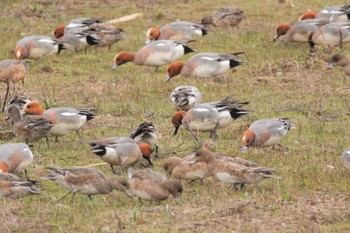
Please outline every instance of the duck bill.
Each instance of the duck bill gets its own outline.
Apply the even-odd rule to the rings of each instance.
[[[198,162],[194,159],[193,159],[191,160],[190,160],[189,164],[192,165]]]
[[[151,41],[148,37],[145,42],[145,45],[150,43]]]
[[[133,197],[131,190],[130,191],[129,189],[124,192],[129,198],[131,198]]]
[[[171,81],[169,80],[173,77],[171,76],[167,76],[165,80],[165,82]]]
[[[327,67],[328,69],[332,69],[334,66],[334,64],[333,63],[329,63]]]
[[[275,35],[273,38],[273,41],[276,41],[279,37],[279,35]]]
[[[173,136],[174,135],[176,135],[180,127],[181,126],[174,126]]]
[[[147,161],[152,168],[153,164],[150,158],[146,157],[142,157],[147,160]]]
[[[112,70],[115,70],[118,66],[118,64],[114,64],[112,67]]]

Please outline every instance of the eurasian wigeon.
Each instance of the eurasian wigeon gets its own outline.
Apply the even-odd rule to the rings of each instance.
[[[14,53],[14,55],[17,60],[26,59],[38,59],[44,56],[56,53],[58,53],[65,48],[62,42],[62,41],[49,37],[50,36],[30,35],[32,36],[27,36],[18,41],[15,48]]]
[[[272,145],[278,143],[283,137],[287,135],[288,132],[293,125],[289,118],[273,118],[271,119],[261,119],[253,122],[250,126],[245,132],[242,138],[242,142],[244,146],[249,147],[263,147]]]
[[[280,24],[276,29],[276,34],[273,39],[276,40],[280,37],[284,35],[285,35],[286,41],[293,42],[295,42],[308,43],[311,39],[312,34],[317,31],[320,27],[326,24],[328,22],[318,19],[310,19],[308,20],[304,20],[297,22],[296,23],[292,25],[286,24]]]
[[[16,83],[21,81],[23,85],[24,83],[24,79],[26,78],[28,69],[28,65],[25,61],[9,60],[1,60],[0,63],[0,82],[3,82],[7,84],[6,92],[2,109],[2,114],[4,111],[5,105],[6,103],[10,88],[10,83]]]
[[[37,195],[42,193],[37,189],[38,187],[38,183],[37,181],[25,180],[16,176],[12,174],[6,173],[5,174],[0,172],[0,197],[7,198],[17,199],[28,195]]]
[[[140,123],[139,127],[131,132],[130,137],[131,138],[139,144],[146,143],[150,145],[151,147],[155,149],[155,156],[157,156],[158,152],[158,147],[157,143],[160,136],[158,131],[154,125],[150,122],[145,122],[141,124]]]
[[[57,39],[64,39],[64,32],[69,33],[70,30],[74,29],[75,32],[81,31],[82,33],[86,33],[97,40],[98,39],[97,47],[98,46],[100,47],[107,46],[110,51],[110,47],[116,42],[120,40],[125,40],[124,31],[109,24],[101,23],[100,19],[86,18],[79,18],[81,19],[76,19],[69,22],[65,25],[59,25],[54,29],[54,34]],[[67,30],[66,29],[67,26]]]
[[[194,154],[192,154],[189,159],[176,157],[174,156],[166,158],[165,162],[163,164],[163,168],[170,178],[178,179],[183,180],[187,180],[191,182],[195,181],[196,180],[200,180],[203,184],[203,180],[209,175],[208,171],[207,164],[203,162],[199,162],[195,164],[191,164],[190,161],[194,158]]]
[[[104,194],[109,194],[115,189],[123,192],[130,196],[128,189],[128,183],[124,180],[117,176],[113,176],[109,177],[99,170],[93,168],[87,167],[73,167],[69,168],[51,167],[47,168],[52,171],[52,173],[42,178],[52,180],[69,190],[69,192],[59,199],[58,202],[65,198],[68,194],[73,193],[71,201],[72,201],[77,193],[81,194],[86,195],[91,199],[91,195]]]
[[[331,22],[344,22],[348,23],[349,21],[349,19],[348,14],[350,9],[350,5],[348,4],[344,4],[346,5],[337,5],[327,6],[322,9],[317,13],[316,18],[319,18],[328,20]]]
[[[39,115],[45,118],[53,123],[55,125],[49,130],[49,135],[55,136],[56,143],[58,140],[58,136],[63,136],[74,131],[76,131],[80,139],[82,139],[78,130],[84,126],[87,122],[95,118],[97,116],[91,112],[93,112],[93,109],[73,108],[65,107],[51,108],[44,111],[40,103],[36,101],[30,101],[24,105],[23,110],[26,114],[31,115]]]
[[[238,53],[229,54],[209,53],[200,53],[195,55],[190,58],[185,62],[179,61],[171,63],[166,70],[167,74],[166,81],[168,81],[173,77],[180,74],[185,77],[192,77],[209,78],[218,76],[222,75],[226,73],[231,69],[235,67],[246,63],[237,60],[238,55],[243,54],[240,52]]]
[[[89,34],[89,32],[83,32],[82,29],[78,28],[74,28],[64,33],[62,41],[63,46],[68,50],[75,52],[73,53],[75,54],[80,51],[86,50],[90,47],[98,44],[101,42],[99,38],[94,34]]]
[[[313,19],[315,19],[317,15],[317,12],[313,11],[309,11],[311,10],[305,12],[299,17],[299,21]]]
[[[350,169],[350,148],[349,148],[345,150],[344,150],[341,156],[341,159],[343,163],[346,168]]]
[[[179,40],[192,41],[196,39],[196,37],[200,37],[205,35],[208,34],[207,28],[206,30],[203,25],[195,23],[184,21],[177,21],[165,25],[159,29],[154,27],[149,28],[146,34],[146,44],[156,40]]]
[[[174,128],[174,134],[175,136],[178,130],[181,125],[186,129],[194,132],[201,131],[205,132],[210,131],[210,138],[216,138],[217,136],[216,129],[223,128],[227,126],[231,123],[236,119],[252,112],[242,108],[243,106],[248,104],[250,102],[241,102],[234,100],[232,95],[231,95],[220,101],[200,104],[193,107],[188,112],[182,111],[176,112],[173,116],[172,121]]]
[[[177,109],[181,110],[186,111],[195,106],[196,105],[200,104],[202,99],[202,95],[200,91],[196,87],[192,86],[178,86],[172,91],[170,95],[170,99]]]
[[[350,60],[346,57],[342,55],[338,54],[334,55],[330,58],[330,60],[328,66],[329,69],[333,68],[334,66],[338,66],[343,67],[345,74],[350,76]]]
[[[234,6],[226,6],[220,8],[216,10],[211,14],[207,16],[202,18],[201,23],[201,24],[206,25],[212,25],[218,27],[225,27],[223,28],[229,27],[233,27],[238,26],[244,17],[244,12],[240,9]]]
[[[40,140],[41,138],[45,137],[48,145],[49,146],[47,137],[50,130],[54,125],[52,122],[43,117],[39,116],[32,116],[22,117],[20,110],[15,106],[10,106],[8,110],[8,114],[13,123],[12,127],[12,131],[16,137],[25,140],[26,143]]]
[[[205,146],[202,146],[200,150],[197,151],[195,155],[195,159],[190,162],[194,164],[197,162],[203,162],[207,163],[209,174],[219,179],[220,181],[231,184],[237,188],[237,184],[242,188],[245,184],[256,183],[268,178],[274,178],[278,179],[281,178],[273,175],[275,170],[269,168],[263,167],[248,167],[241,164],[236,163],[232,162],[228,162],[220,159],[217,159],[212,152],[208,150]]]
[[[181,42],[170,40],[161,40],[150,43],[146,45],[137,52],[136,53],[130,52],[119,52],[114,58],[114,64],[112,68],[113,70],[119,66],[128,62],[132,62],[137,65],[143,65],[159,67],[165,64],[170,63],[182,57],[186,54],[195,51]]]
[[[339,45],[340,49],[341,48],[343,47],[343,43],[350,41],[350,23],[338,22],[332,22],[334,23],[329,23],[322,26],[316,31],[313,34],[309,43],[310,44],[310,48],[313,49],[315,45],[327,45],[330,47]]]
[[[25,174],[27,174],[26,169],[32,162],[33,160],[33,154],[30,149],[28,145],[24,143],[7,143],[5,144],[1,144],[0,147],[0,173],[3,172],[9,172],[9,173],[25,171]]]
[[[147,160],[151,167],[153,164],[151,160],[152,148],[149,144],[145,143],[137,144],[133,139],[126,137],[111,137],[109,138],[105,138],[98,140],[90,142],[91,151],[98,156],[104,161],[110,165],[113,173],[116,173],[113,166],[115,165],[122,166],[131,166],[136,164],[140,161],[142,157]]]
[[[182,193],[183,188],[181,184],[174,180],[168,179],[165,177],[159,177],[159,173],[155,175],[153,171],[150,170],[142,171],[142,174],[136,174],[140,171],[136,171],[136,172],[128,170],[128,178],[129,187],[131,191],[139,200],[156,201],[163,201],[167,199],[171,194],[176,200]]]

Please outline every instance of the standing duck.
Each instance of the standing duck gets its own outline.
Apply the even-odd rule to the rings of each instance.
[[[146,37],[146,44],[156,40],[179,40],[190,41],[194,40],[198,37],[204,36],[204,35],[208,34],[207,28],[206,30],[203,25],[195,23],[184,21],[177,21],[165,25],[159,29],[154,27],[152,27],[147,30]]]
[[[115,189],[124,192],[129,196],[128,185],[126,181],[117,176],[109,177],[99,170],[93,168],[85,167],[78,167],[66,168],[54,167],[52,166],[47,168],[52,171],[52,173],[42,178],[45,179],[52,180],[69,190],[69,192],[59,199],[58,202],[64,199],[68,194],[73,193],[72,197],[72,201],[77,193],[81,194],[86,195],[91,199],[91,195],[104,194],[108,194]]]
[[[235,67],[245,63],[238,60],[237,59],[238,54],[239,55],[243,53],[241,52],[237,53],[228,54],[210,53],[200,53],[195,55],[190,58],[185,62],[179,61],[171,63],[166,70],[167,74],[166,81],[168,81],[175,76],[180,74],[185,77],[192,77],[209,78],[218,76],[222,75],[226,73],[231,69]]]
[[[292,126],[292,121],[288,118],[274,118],[272,119],[261,119],[253,122],[250,126],[245,132],[242,139],[243,145],[246,147],[260,147],[269,146],[278,143],[283,137],[287,135],[288,132]]]
[[[36,60],[44,56],[56,53],[58,53],[65,48],[63,45],[62,41],[46,36],[34,35],[30,35],[32,36],[27,36],[18,41],[15,48],[14,53],[15,58],[18,60],[25,59],[36,59]]]
[[[182,124],[184,128],[195,132],[199,131],[210,132],[210,138],[217,138],[216,129],[223,128],[227,126],[231,123],[236,119],[251,112],[241,108],[250,102],[241,102],[231,99],[234,97],[231,95],[220,101],[200,104],[193,107],[188,112],[182,111],[176,112],[173,116],[172,121],[174,128],[174,136]]]
[[[98,156],[104,161],[110,164],[113,173],[115,174],[114,165],[123,166],[130,166],[134,165],[138,163],[142,157],[146,159],[151,167],[153,164],[151,158],[152,149],[149,144],[143,143],[138,145],[133,139],[126,137],[113,137],[109,138],[105,138],[90,142],[91,151]]]
[[[36,101],[30,101],[24,105],[23,110],[26,114],[31,115],[38,115],[43,117],[50,121],[55,125],[49,130],[49,135],[55,136],[55,141],[58,142],[58,136],[63,136],[74,131],[76,131],[80,139],[82,139],[78,130],[84,126],[87,122],[95,118],[97,116],[92,113],[93,109],[85,109],[65,107],[53,108],[44,111],[40,103]]]
[[[191,48],[187,46],[182,42],[170,40],[161,40],[150,43],[146,45],[137,52],[136,53],[130,52],[120,52],[115,56],[114,60],[114,64],[112,68],[113,70],[119,66],[128,62],[132,62],[137,65],[142,65],[159,67],[165,64],[170,63],[182,57],[187,53],[194,52]]]

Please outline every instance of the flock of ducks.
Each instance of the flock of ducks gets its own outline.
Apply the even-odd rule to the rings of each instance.
[[[213,153],[204,144],[194,153],[181,158],[172,156],[165,159],[163,166],[166,175],[148,168],[136,169],[136,165],[144,158],[152,168],[152,152],[157,158],[159,133],[151,122],[143,122],[127,136],[112,137],[89,141],[91,153],[110,165],[113,175],[108,176],[98,169],[87,167],[75,167],[65,168],[48,166],[51,173],[42,178],[54,181],[69,191],[61,200],[71,193],[73,199],[77,193],[85,195],[108,194],[114,189],[123,192],[130,197],[136,196],[139,200],[162,201],[171,196],[177,200],[183,190],[180,180],[192,182],[212,176],[241,190],[245,184],[257,183],[268,178],[280,179],[275,170],[238,157],[217,152]],[[167,24],[159,29],[152,27],[146,32],[146,44],[136,53],[121,51],[115,56],[113,70],[130,61],[135,64],[158,67],[168,64],[166,71],[168,81],[175,76],[210,78],[226,74],[231,69],[245,63],[239,60],[242,52],[224,54],[209,52],[198,53],[184,62],[178,60],[186,54],[196,52],[186,44],[208,34],[208,28],[204,26],[210,23],[216,26],[237,26],[243,18],[243,10],[230,6],[221,8],[203,19],[201,24],[184,21],[178,21]],[[7,104],[6,113],[11,121],[12,133],[26,143],[8,143],[0,145],[0,197],[18,198],[31,194],[40,194],[40,182],[30,180],[26,170],[34,158],[28,143],[38,141],[45,137],[49,147],[49,137],[54,136],[57,143],[58,137],[77,132],[80,138],[79,129],[96,117],[93,109],[66,107],[53,108],[45,110],[39,102],[29,98],[15,97]],[[4,113],[10,83],[23,82],[27,74],[28,67],[24,59],[37,59],[66,49],[76,53],[92,46],[106,46],[110,48],[117,41],[126,39],[122,30],[95,18],[78,18],[56,28],[54,32],[55,37],[32,35],[19,40],[14,51],[15,60],[0,61],[0,81],[6,82],[7,90],[3,108]],[[230,94],[225,99],[202,103],[202,95],[198,88],[191,86],[178,86],[170,94],[171,101],[177,111],[172,118],[175,136],[181,126],[192,134],[197,141],[196,135],[201,132],[210,132],[210,138],[218,139],[217,130],[228,126],[236,119],[253,112],[244,108],[250,102],[237,100]],[[350,10],[349,6],[326,7],[318,13],[308,12],[301,17],[301,21],[293,25],[279,25],[275,39],[283,35],[289,40],[297,42],[308,42],[311,48],[320,43],[319,37],[328,38],[321,44],[334,45],[342,44],[348,40],[347,23],[342,21]],[[242,136],[243,152],[250,147],[263,147],[277,144],[294,125],[289,118],[259,119],[252,123]],[[349,61],[341,56],[332,58],[332,64],[348,67]],[[343,157],[349,167],[350,152],[344,152]],[[25,170],[25,179],[13,174]],[[127,172],[128,178],[123,180],[120,175]],[[333,30],[335,24],[338,30]]]

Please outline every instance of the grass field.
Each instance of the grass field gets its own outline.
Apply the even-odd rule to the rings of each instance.
[[[201,134],[200,140],[211,145],[215,151],[230,153],[275,169],[282,180],[266,180],[257,185],[247,185],[243,191],[235,191],[226,187],[213,178],[206,179],[203,185],[183,183],[184,189],[179,205],[171,198],[159,204],[145,202],[141,204],[136,198],[130,199],[123,194],[115,191],[109,195],[94,196],[92,202],[85,196],[77,195],[74,204],[67,199],[58,204],[57,200],[66,193],[65,189],[49,181],[43,180],[42,196],[30,196],[17,200],[0,199],[0,232],[319,232],[350,232],[350,171],[346,170],[340,160],[341,152],[349,146],[349,93],[350,81],[339,67],[329,71],[325,60],[336,52],[348,55],[349,44],[343,50],[326,53],[320,46],[314,55],[309,56],[307,44],[296,44],[272,41],[277,23],[294,23],[302,13],[308,9],[317,10],[326,5],[345,4],[347,1],[323,0],[297,1],[286,0],[282,5],[277,0],[239,1],[218,0],[214,1],[196,0],[171,1],[167,0],[108,0],[98,1],[66,0],[56,1],[6,0],[0,2],[0,43],[1,59],[11,58],[11,52],[19,39],[27,35],[51,35],[55,26],[78,17],[102,17],[105,21],[138,12],[144,13],[143,18],[115,25],[125,30],[128,40],[116,43],[109,52],[104,48],[92,48],[75,56],[67,51],[35,61],[30,62],[29,75],[25,82],[25,87],[18,86],[19,94],[29,96],[43,102],[45,96],[50,106],[92,107],[100,117],[85,125],[83,132],[84,143],[80,144],[76,134],[66,135],[56,144],[49,150],[43,140],[34,144],[33,151],[35,158],[28,170],[31,179],[38,179],[48,173],[44,167],[51,165],[70,167],[100,163],[99,159],[89,151],[88,140],[112,136],[126,136],[143,121],[151,121],[158,129],[162,137],[159,142],[160,153],[173,153],[181,157],[195,150],[197,146],[190,133],[182,128],[176,136],[172,135],[171,117],[175,110],[169,99],[170,92],[178,85],[194,85],[203,93],[203,103],[218,100],[233,92],[238,100],[251,102],[246,108],[255,112],[238,120],[226,128],[218,130],[219,137],[216,142],[211,140],[208,133]],[[165,65],[155,72],[154,68],[138,66],[128,63],[112,71],[113,59],[118,51],[136,51],[144,45],[145,31],[151,26],[160,26],[177,19],[196,22],[217,8],[232,3],[244,11],[246,17],[238,27],[230,30],[210,27],[210,34],[189,45],[199,52],[245,52],[246,56],[242,60],[249,63],[238,67],[225,76],[211,79],[192,79],[178,76],[165,84]],[[240,152],[241,138],[245,129],[255,120],[269,117],[290,117],[296,126],[282,141],[283,148],[252,149],[247,153]],[[10,124],[0,115],[0,131],[10,131]],[[165,154],[154,160],[156,170],[160,171]],[[108,164],[102,164],[97,167],[112,176]],[[0,96],[4,98],[5,84],[0,84]],[[0,143],[20,141],[14,138]],[[188,54],[182,60],[186,60],[194,54]]]

